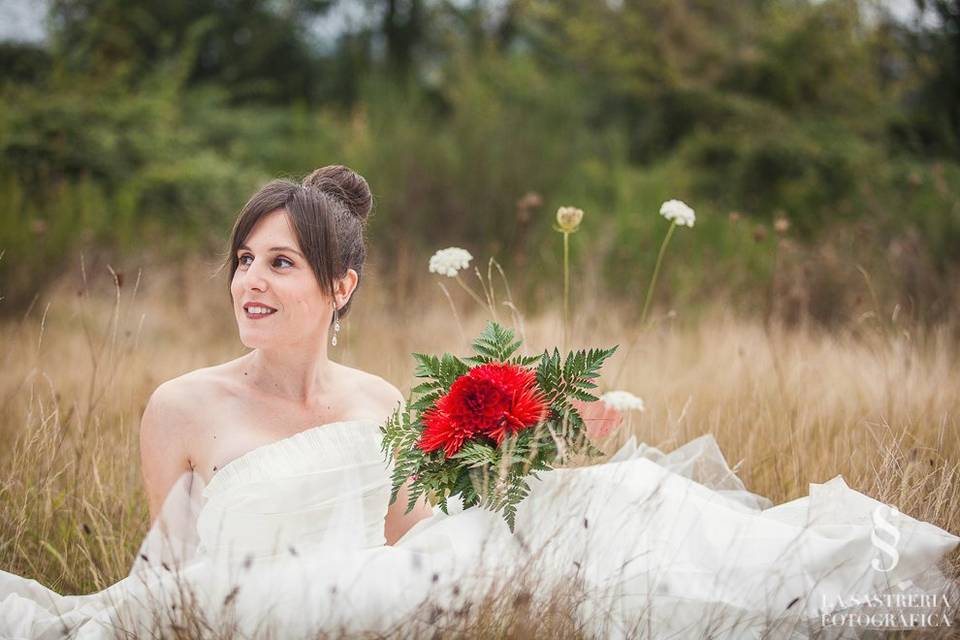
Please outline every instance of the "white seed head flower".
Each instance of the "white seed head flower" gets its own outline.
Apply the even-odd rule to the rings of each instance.
[[[600,399],[609,406],[621,412],[628,411],[645,411],[645,406],[642,399],[627,391],[617,390],[607,392],[601,395]]]
[[[461,269],[466,269],[472,259],[472,255],[467,251],[461,248],[455,247],[450,247],[445,249],[439,250],[429,259],[429,272],[445,275],[449,277],[455,277]]]
[[[561,231],[568,233],[576,231],[582,220],[584,213],[582,209],[571,207],[561,207],[557,210],[556,217],[557,223]]]
[[[683,202],[674,198],[663,203],[660,209],[660,214],[668,220],[673,221],[679,226],[686,226],[693,227],[695,220],[695,211]]]

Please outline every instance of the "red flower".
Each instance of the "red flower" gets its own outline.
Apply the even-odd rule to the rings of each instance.
[[[433,406],[425,412],[423,417],[426,427],[418,444],[421,449],[428,452],[443,448],[447,458],[454,455],[467,440],[479,434],[492,438],[499,446],[504,438],[536,424],[545,417],[548,407],[545,396],[536,386],[535,372],[516,365],[496,363],[477,366],[456,380],[447,394],[439,398]]]

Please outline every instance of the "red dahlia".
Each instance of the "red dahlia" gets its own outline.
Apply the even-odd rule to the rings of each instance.
[[[455,381],[447,394],[441,397],[423,415],[425,429],[418,444],[423,451],[428,452],[443,448],[446,458],[454,455],[466,441],[477,435],[489,436],[499,445],[505,437],[536,424],[545,418],[548,406],[545,396],[536,386],[535,372],[516,365],[491,363],[475,367]]]

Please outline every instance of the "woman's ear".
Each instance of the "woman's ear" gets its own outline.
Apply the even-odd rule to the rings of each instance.
[[[345,275],[336,281],[334,291],[336,304],[338,309],[343,307],[349,300],[359,281],[359,276],[356,271],[352,269],[348,269]]]

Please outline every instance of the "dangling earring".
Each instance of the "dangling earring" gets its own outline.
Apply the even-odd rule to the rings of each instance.
[[[338,317],[338,309],[334,300],[333,304],[334,312],[334,333],[331,342],[332,346],[336,346],[337,342],[337,335],[341,328],[341,326]]]

